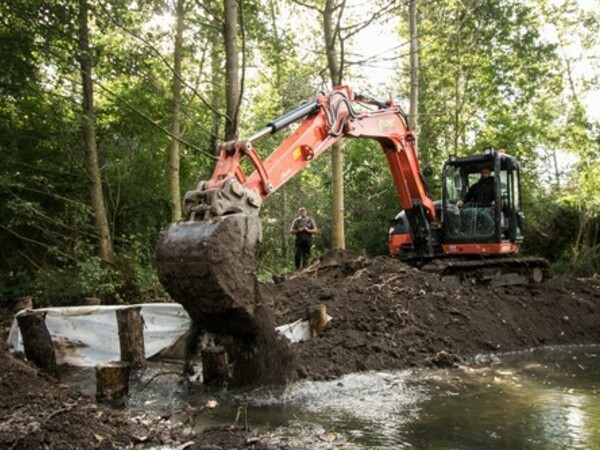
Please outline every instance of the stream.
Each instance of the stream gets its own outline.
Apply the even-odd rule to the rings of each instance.
[[[191,387],[177,375],[181,370],[179,365],[152,362],[145,372],[132,380],[127,408],[131,414],[152,413],[168,417],[173,421],[183,421],[198,431],[210,426],[236,423],[259,431],[263,443],[303,449],[422,448],[482,449],[487,448],[600,448],[600,346],[544,347],[543,348],[493,355],[478,355],[463,366],[451,369],[419,369],[390,372],[372,372],[351,374],[334,381],[318,382],[301,381],[278,391],[263,389],[247,392],[211,392],[203,387]],[[91,397],[95,394],[95,369],[64,368],[60,379]]]

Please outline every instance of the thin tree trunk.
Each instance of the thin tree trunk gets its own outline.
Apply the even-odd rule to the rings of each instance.
[[[211,135],[208,143],[209,147],[208,151],[213,154],[221,138],[222,114],[218,111],[222,111],[223,87],[223,70],[222,61],[223,43],[222,36],[217,33],[211,33],[209,38],[210,48],[210,55],[211,62],[210,66],[211,74],[211,104],[213,108],[212,115]],[[216,29],[220,28],[224,25],[215,19],[211,22]]]
[[[271,25],[273,29],[273,36],[274,48],[277,55],[275,59],[275,85],[278,89],[278,99],[282,110],[285,109],[285,100],[281,90],[283,83],[283,74],[282,65],[284,61],[281,57],[284,50],[279,33],[277,23],[278,15],[275,6],[275,0],[269,1]],[[290,255],[289,234],[289,224],[283,220],[279,222],[279,237],[283,260],[287,262]],[[287,217],[288,197],[285,184],[280,190],[280,200],[279,209],[280,217]]]
[[[556,149],[552,149],[552,158],[554,169],[555,181],[555,185],[557,190],[560,190],[561,186],[560,181],[560,172],[558,163],[557,158],[557,153]]]
[[[226,111],[225,138],[227,141],[236,139],[238,131],[238,110],[240,93],[239,70],[239,62],[237,38],[237,5],[236,0],[224,0],[225,19],[224,28],[224,35],[226,62]]]
[[[344,206],[343,166],[344,168],[343,147],[339,142],[332,146],[331,152],[332,170],[332,247],[336,249],[345,249]],[[334,0],[326,0],[326,4],[323,14],[323,27],[328,68],[331,80],[332,86],[340,85],[342,81],[341,69],[338,62],[335,43],[335,29],[334,18],[335,4]]]
[[[418,150],[417,130],[418,122],[418,102],[419,80],[418,37],[417,26],[417,0],[410,0],[409,7],[409,19],[410,41],[410,98],[409,125],[411,129],[415,131],[415,150]]]
[[[176,11],[176,29],[174,47],[174,60],[172,90],[171,129],[171,139],[169,147],[168,160],[168,179],[170,191],[170,198],[171,220],[173,222],[180,220],[182,214],[179,173],[180,169],[179,140],[181,134],[180,129],[181,85],[182,40],[184,25],[184,0],[177,0]]]
[[[105,204],[103,194],[98,158],[95,124],[93,97],[92,70],[92,63],[89,45],[88,12],[88,0],[79,0],[79,61],[81,70],[83,95],[82,99],[83,117],[83,135],[85,150],[85,161],[86,169],[89,180],[91,204],[94,215],[96,229],[98,236],[99,257],[105,263],[114,264],[114,254]]]

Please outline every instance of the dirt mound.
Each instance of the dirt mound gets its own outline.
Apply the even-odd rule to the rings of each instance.
[[[307,269],[280,280],[271,289],[273,297],[272,307],[278,323],[288,323],[305,316],[308,308],[323,303],[333,318],[322,337],[294,345],[300,362],[299,376],[315,379],[329,379],[357,371],[399,369],[415,366],[447,366],[478,353],[500,352],[533,347],[542,345],[600,343],[600,278],[574,279],[553,278],[540,285],[530,286],[457,288],[444,285],[437,275],[421,272],[395,259],[384,257],[370,259],[348,252],[332,251]]]

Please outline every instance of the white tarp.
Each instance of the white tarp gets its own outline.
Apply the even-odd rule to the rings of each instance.
[[[149,303],[147,304],[58,307],[35,309],[46,313],[46,326],[52,338],[56,353],[57,363],[78,366],[94,366],[100,363],[120,359],[120,351],[116,310],[139,305],[144,322],[144,341],[146,358],[149,358],[172,347],[189,329],[190,319],[184,308],[179,303]],[[298,321],[277,327],[276,330],[293,343],[310,340],[311,336],[310,324],[305,320]],[[8,343],[10,351],[23,351],[23,343],[16,318],[22,311],[15,316],[8,338]],[[331,317],[327,316],[329,322]]]
[[[126,305],[55,307],[35,310],[46,312],[46,325],[54,343],[58,364],[68,364],[76,366],[94,366],[99,363],[120,359],[120,351],[116,310],[133,306],[139,306],[144,320],[144,341],[146,357],[150,357],[175,343],[189,328],[190,318],[182,306],[176,303],[154,303],[150,304]],[[9,348],[13,351],[23,351],[23,343],[15,316],[8,338]]]

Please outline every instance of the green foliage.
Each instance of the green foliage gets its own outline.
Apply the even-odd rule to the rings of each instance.
[[[0,1],[0,59],[5,63],[0,75],[0,239],[0,298],[31,294],[45,304],[74,304],[89,296],[100,296],[104,301],[128,302],[165,297],[153,268],[155,240],[170,216],[166,172],[172,72],[171,52],[173,32],[166,20],[174,5],[160,0],[128,1],[112,0],[92,4],[91,41],[94,61],[96,130],[103,188],[117,259],[114,267],[103,267],[96,256],[96,232],[92,218],[80,127],[80,75],[75,54],[77,3],[54,0]],[[545,256],[562,269],[588,274],[599,270],[599,127],[586,113],[583,93],[597,87],[597,77],[577,78],[576,59],[565,59],[562,49],[577,42],[585,52],[597,48],[600,24],[593,14],[578,10],[573,3],[542,2],[541,9],[529,2],[428,0],[420,3],[420,161],[433,167],[432,196],[438,199],[441,162],[450,154],[476,153],[484,146],[505,147],[522,162],[524,199],[528,222],[524,251]],[[297,25],[315,11],[281,0],[252,0],[239,9],[244,29],[238,36],[245,45],[246,78],[240,126],[241,136],[249,135],[318,92],[325,77],[318,19]],[[182,134],[180,179],[183,192],[210,176],[213,160],[209,157],[224,131],[224,54],[222,40],[222,2],[215,0],[187,1],[183,64]],[[377,142],[346,141],[344,182],[347,247],[374,255],[387,254],[387,224],[401,209],[384,156]],[[331,223],[330,155],[320,157],[262,205],[263,239],[258,273],[262,279],[293,269],[293,239],[288,230],[300,206],[306,206],[320,229],[314,240],[314,258],[330,247]],[[545,155],[574,156],[580,161],[573,172],[566,175]],[[261,156],[266,158],[286,137],[281,133],[255,143]],[[405,97],[408,90],[408,74],[400,72],[395,97]],[[543,27],[554,27],[557,38],[552,44],[543,39]],[[345,74],[354,69],[350,50]],[[545,176],[551,183],[540,182],[539,166]],[[281,20],[291,12],[297,20]]]

